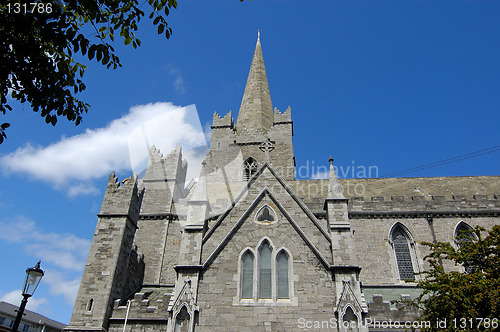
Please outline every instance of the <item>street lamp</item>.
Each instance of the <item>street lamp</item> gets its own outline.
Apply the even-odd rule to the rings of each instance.
[[[44,271],[40,267],[40,262],[39,260],[35,267],[29,268],[26,271],[26,275],[23,287],[23,298],[17,314],[16,319],[12,328],[11,332],[17,332],[25,308],[29,297],[31,297],[36,289],[44,274]]]

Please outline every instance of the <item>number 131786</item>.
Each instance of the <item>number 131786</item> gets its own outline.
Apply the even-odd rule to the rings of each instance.
[[[8,13],[19,14],[35,14],[52,13],[52,3],[33,2],[31,3],[8,3],[6,7]]]

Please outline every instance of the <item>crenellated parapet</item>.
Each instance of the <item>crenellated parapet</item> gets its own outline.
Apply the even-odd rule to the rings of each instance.
[[[145,214],[160,213],[167,213],[171,212],[172,203],[177,201],[185,196],[184,186],[186,178],[188,163],[183,159],[181,145],[177,145],[173,150],[164,157],[160,151],[154,146],[151,147],[146,173],[143,181],[145,188],[145,195],[141,213]]]
[[[396,218],[405,217],[431,217],[436,218],[449,216],[454,217],[489,216],[497,217],[500,213],[500,195],[476,195],[468,196],[456,194],[449,199],[442,195],[424,196],[396,196],[386,197],[382,196],[364,197],[352,197],[349,201],[349,218],[369,218],[392,217]]]
[[[422,313],[414,303],[409,295],[401,294],[399,299],[395,305],[391,305],[391,301],[385,301],[382,295],[378,294],[374,294],[371,301],[367,301],[368,309],[367,322],[371,322],[373,324],[378,324],[375,322],[412,322]]]
[[[292,122],[291,113],[291,108],[289,105],[288,107],[282,114],[275,106],[274,111],[274,125],[279,124],[287,124]]]
[[[108,181],[102,205],[101,206],[100,215],[113,215],[117,214],[124,215],[129,215],[133,220],[137,220],[140,210],[144,189],[142,185],[138,185],[137,173],[134,173],[132,177],[127,178],[120,182],[114,172],[111,172]]]
[[[215,110],[213,116],[212,129],[217,128],[233,128],[234,126],[234,121],[232,116],[232,112],[231,110],[223,117],[221,117]]]
[[[135,293],[131,299],[118,299],[114,301],[113,313],[110,320],[111,324],[120,322],[123,324],[128,311],[128,315],[127,319],[132,321],[136,319],[146,320],[149,319],[163,319],[167,320],[169,316],[169,312],[167,311],[173,291],[173,287],[163,286],[147,286],[142,288],[139,292]]]

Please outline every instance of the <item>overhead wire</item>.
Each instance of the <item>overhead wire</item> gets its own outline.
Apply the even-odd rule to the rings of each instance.
[[[467,159],[469,159],[483,155],[495,152],[500,150],[500,145],[499,145],[469,153],[450,158],[435,162],[419,166],[385,175],[381,177],[384,178],[396,176],[415,172],[430,168],[444,165],[456,162]]]

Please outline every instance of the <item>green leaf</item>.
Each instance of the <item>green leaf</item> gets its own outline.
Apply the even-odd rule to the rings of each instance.
[[[95,50],[95,45],[91,45],[91,46],[88,51],[88,56],[89,60],[92,60],[94,58],[96,49]]]
[[[131,43],[132,42],[132,38],[130,37],[126,37],[124,41],[124,44],[127,45]]]
[[[104,65],[108,63],[110,59],[109,52],[105,52],[102,60],[102,64]]]
[[[158,16],[154,19],[153,24],[153,25],[157,25],[160,20],[160,16]]]
[[[162,34],[164,30],[165,26],[162,24],[161,23],[158,27],[158,34]]]

